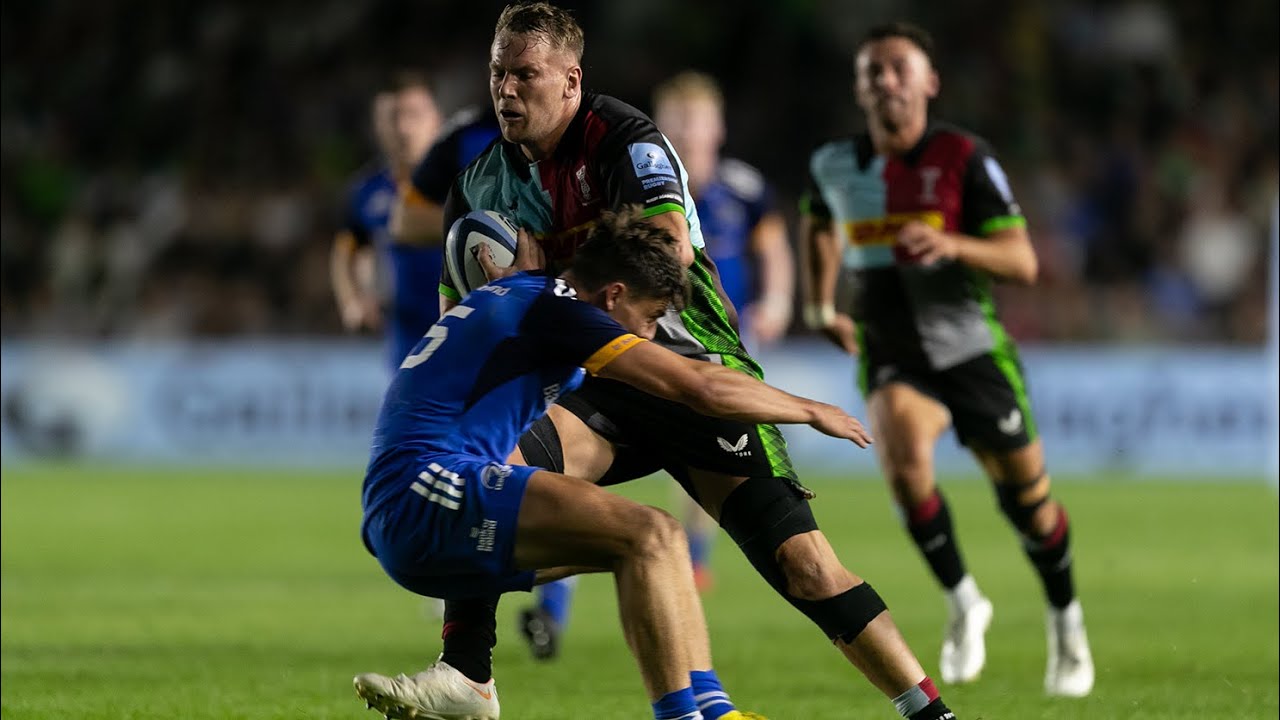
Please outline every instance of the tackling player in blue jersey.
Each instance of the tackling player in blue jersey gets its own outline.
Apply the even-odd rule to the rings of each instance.
[[[398,242],[387,230],[398,191],[398,183],[406,179],[434,141],[440,126],[439,114],[426,79],[417,74],[406,73],[397,78],[391,90],[377,94],[373,106],[374,133],[383,158],[364,171],[352,185],[342,230],[336,236],[331,257],[331,281],[344,327],[350,331],[386,327],[388,365],[394,369],[439,315],[434,286],[442,265],[442,252],[437,248]]]
[[[833,406],[790,395],[725,366],[686,358],[649,341],[669,307],[682,307],[690,292],[673,236],[649,223],[637,207],[603,215],[577,252],[573,268],[558,277],[520,272],[479,288],[441,318],[406,357],[389,388],[380,413],[363,490],[363,540],[391,578],[408,590],[431,597],[462,598],[531,588],[536,583],[580,571],[609,569],[615,575],[623,629],[643,676],[657,719],[700,720],[691,678],[712,673],[706,629],[679,523],[673,517],[610,493],[589,482],[540,469],[506,464],[520,437],[559,397],[580,385],[586,372],[628,383],[650,394],[681,402],[701,413],[753,422],[802,423],[865,447],[870,441],[859,422]],[[453,716],[440,692],[456,691],[468,717],[498,717],[494,682],[475,683],[440,662],[413,676],[358,675],[357,692],[387,717]],[[523,230],[516,268],[542,265]],[[482,713],[473,712],[476,695],[489,701]],[[720,718],[747,718],[736,710]],[[454,684],[439,682],[446,673]]]

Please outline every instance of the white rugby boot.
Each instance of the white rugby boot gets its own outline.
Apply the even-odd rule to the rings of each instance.
[[[492,678],[486,683],[475,683],[444,661],[438,661],[425,670],[410,676],[401,674],[393,678],[373,673],[366,673],[356,676],[353,681],[357,693],[369,706],[392,720],[498,720],[500,711],[495,684]]]
[[[1047,637],[1048,655],[1045,679],[1045,692],[1051,696],[1084,697],[1090,693],[1094,684],[1095,672],[1084,623],[1082,608],[1078,600],[1074,600],[1062,610],[1050,607],[1047,614]]]
[[[956,587],[947,593],[949,617],[945,630],[940,660],[940,674],[943,681],[949,684],[960,684],[972,682],[978,678],[986,662],[985,635],[993,617],[993,603],[980,593],[972,577],[967,575]]]

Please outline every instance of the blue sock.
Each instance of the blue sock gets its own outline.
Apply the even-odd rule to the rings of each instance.
[[[691,562],[695,567],[707,565],[710,558],[710,554],[712,542],[712,535],[692,528],[686,528],[686,532],[690,553]]]
[[[698,708],[702,713],[705,720],[714,720],[736,709],[728,695],[724,690],[714,670],[700,671],[695,670],[690,673],[692,685],[692,689]]]
[[[569,612],[576,583],[576,578],[568,578],[539,586],[539,594],[538,603],[539,607],[547,612],[562,631],[566,628]]]
[[[686,688],[666,694],[652,705],[656,720],[702,720],[703,716],[699,712],[694,700],[694,694],[692,688]]]

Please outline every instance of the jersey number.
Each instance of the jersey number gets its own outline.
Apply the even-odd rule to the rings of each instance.
[[[429,340],[420,352],[406,356],[399,369],[411,369],[425,362],[435,353],[448,337],[448,327],[442,324],[446,318],[466,319],[475,309],[467,306],[459,305],[450,310],[434,325],[423,336]]]

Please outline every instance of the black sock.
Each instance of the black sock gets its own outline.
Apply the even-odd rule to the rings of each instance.
[[[1058,521],[1054,529],[1046,536],[1036,539],[1024,538],[1024,550],[1040,577],[1042,582],[1047,600],[1054,607],[1060,609],[1068,606],[1075,597],[1069,539],[1069,522],[1065,511],[1060,505]]]
[[[912,508],[907,508],[907,527],[912,538],[929,565],[934,575],[945,589],[954,588],[967,573],[960,554],[947,504],[940,492],[936,490],[930,498]]]
[[[941,698],[937,698],[928,705],[915,713],[909,716],[907,720],[956,720],[956,716],[951,712],[943,702]]]
[[[443,648],[441,660],[456,669],[469,679],[478,683],[486,683],[492,676],[492,650],[496,643],[496,611],[499,595],[455,601],[446,601],[442,634]]]

